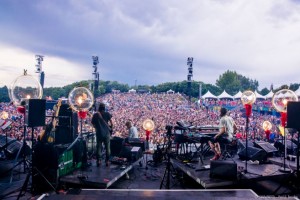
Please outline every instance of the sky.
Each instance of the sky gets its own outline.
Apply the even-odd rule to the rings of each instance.
[[[98,70],[101,80],[108,80],[135,85],[155,85],[166,82],[186,81],[188,72],[187,57],[193,57],[193,80],[213,84],[227,70],[235,71],[247,77],[258,81],[260,90],[265,87],[269,88],[272,83],[275,88],[284,84],[299,83],[300,54],[300,0],[203,0],[199,1],[147,0],[124,0],[120,1],[106,0],[30,0],[26,1],[12,0],[0,0],[0,85],[9,85],[19,76],[23,74],[23,69],[27,69],[28,73],[37,77],[35,55],[44,55],[42,69],[45,73],[45,87],[63,86],[81,80],[93,79],[92,55],[97,55],[99,59]]]

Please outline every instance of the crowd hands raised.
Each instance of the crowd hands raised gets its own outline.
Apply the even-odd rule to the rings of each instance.
[[[166,140],[166,126],[169,125],[175,126],[178,121],[182,120],[190,123],[195,126],[219,126],[219,109],[222,107],[230,107],[229,114],[234,120],[237,125],[238,129],[236,133],[236,138],[245,139],[246,135],[245,125],[246,121],[244,114],[241,110],[243,108],[240,100],[208,100],[196,103],[189,103],[186,96],[177,93],[173,94],[152,94],[146,93],[142,94],[134,93],[110,93],[97,98],[97,102],[104,102],[108,111],[112,114],[113,128],[113,136],[126,138],[128,135],[128,130],[126,126],[126,122],[131,121],[134,126],[137,127],[140,138],[145,138],[146,134],[142,127],[143,121],[147,119],[153,120],[155,124],[155,129],[151,132],[150,139],[150,143],[155,144],[163,144]],[[250,119],[248,137],[250,139],[255,139],[273,142],[282,137],[278,128],[280,121],[280,117],[269,113],[252,112]],[[6,103],[0,103],[0,113],[4,111],[9,114],[7,121],[13,122],[7,129],[3,130],[0,127],[0,134],[4,135],[7,133],[9,137],[15,138],[22,141],[24,137],[24,121],[23,114],[19,113],[14,105]],[[91,119],[89,114],[83,121],[83,131],[92,131]],[[262,127],[263,121],[269,121],[273,124],[270,136],[266,136],[266,134]],[[43,127],[35,127],[33,135],[35,139],[42,131]],[[32,129],[27,128],[25,134],[25,139],[31,140]],[[270,102],[264,101],[257,101],[255,105],[258,106],[265,105],[269,106]],[[297,138],[297,133],[293,134],[287,132],[287,138],[291,140],[291,137]],[[46,116],[51,116],[53,112],[52,110],[46,110]],[[46,118],[48,123],[51,118]]]

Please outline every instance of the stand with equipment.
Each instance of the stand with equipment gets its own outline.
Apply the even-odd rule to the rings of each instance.
[[[241,100],[245,108],[246,120],[246,139],[245,154],[246,152],[245,166],[244,173],[248,173],[247,165],[248,161],[248,142],[249,124],[249,118],[252,112],[252,105],[256,100],[256,94],[249,90],[244,91],[241,97]]]
[[[170,159],[171,155],[171,150],[172,140],[171,142],[172,129],[173,127],[169,125],[166,126],[167,132],[168,144],[166,149],[167,155],[167,162],[166,166],[162,180],[160,184],[160,188],[161,190],[164,184],[165,186],[166,189],[170,189],[170,184],[171,168],[171,163]],[[164,183],[165,181],[165,185]]]

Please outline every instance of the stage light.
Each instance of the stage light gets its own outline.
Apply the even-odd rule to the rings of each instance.
[[[146,131],[152,131],[153,130],[155,126],[153,121],[150,119],[146,119],[143,123],[143,129]]]
[[[287,89],[283,89],[278,91],[273,95],[272,102],[272,104],[277,111],[280,112],[286,112],[287,110],[287,105],[289,101],[298,101],[298,97],[297,96],[293,91]]]
[[[272,128],[272,123],[268,121],[264,121],[262,125],[262,127],[265,131],[273,129]]]
[[[22,104],[20,103],[27,99],[41,99],[43,94],[43,90],[41,85],[37,79],[36,79],[32,76],[27,74],[27,70],[24,70],[24,74],[16,78],[13,82],[9,90],[10,97],[15,106],[18,106]]]
[[[251,105],[256,101],[256,97],[255,93],[250,90],[247,90],[243,92],[241,98],[241,100],[244,106],[246,104],[251,104]]]
[[[6,120],[9,116],[8,112],[4,111],[2,111],[0,117],[1,119]]]
[[[91,91],[88,89],[84,87],[76,87],[69,93],[68,100],[71,107],[74,111],[88,111],[92,106],[94,102],[94,97]]]

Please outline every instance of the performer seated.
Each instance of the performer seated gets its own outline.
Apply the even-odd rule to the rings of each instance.
[[[212,138],[211,141],[208,142],[210,146],[210,148],[214,151],[215,155],[214,156],[211,160],[217,160],[220,158],[221,154],[221,150],[220,143],[228,143],[232,141],[233,137],[234,134],[237,129],[237,127],[232,117],[228,116],[227,113],[227,109],[225,108],[221,108],[220,111],[220,122],[219,127],[220,125],[219,133]]]
[[[131,121],[127,121],[125,124],[128,130],[128,136],[125,140],[125,141],[127,144],[129,140],[130,142],[130,139],[137,138],[139,138],[139,135],[136,127],[134,126],[133,125]]]

